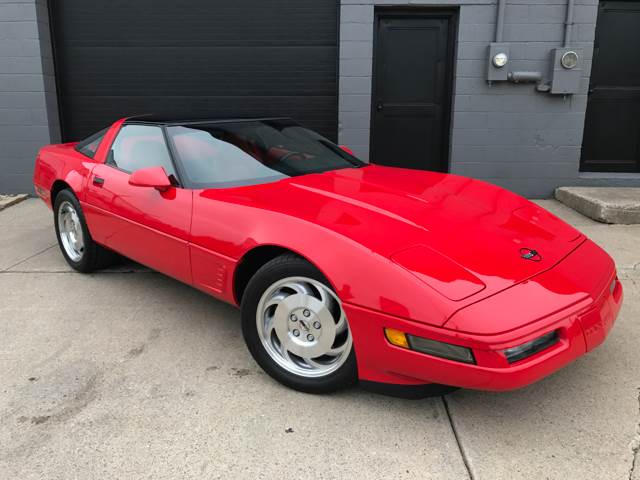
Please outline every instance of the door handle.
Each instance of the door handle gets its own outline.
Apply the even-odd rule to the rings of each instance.
[[[100,187],[104,184],[104,178],[96,176],[94,176],[93,179],[93,184]]]
[[[382,111],[383,108],[383,104],[382,103],[378,103],[376,106],[376,110],[378,111]]]

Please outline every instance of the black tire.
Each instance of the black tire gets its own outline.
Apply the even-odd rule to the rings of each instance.
[[[109,266],[118,258],[118,255],[94,242],[90,235],[80,204],[73,192],[68,189],[64,189],[57,194],[55,198],[53,212],[56,235],[60,249],[67,263],[74,269],[83,273],[89,273],[95,270]],[[58,211],[65,202],[71,203],[79,218],[84,240],[84,248],[79,259],[75,260],[70,257],[64,248],[60,232]]]
[[[319,270],[302,258],[293,254],[284,254],[263,265],[251,279],[244,292],[241,304],[242,328],[244,338],[250,352],[255,360],[267,374],[279,382],[293,389],[309,393],[327,393],[339,390],[354,384],[357,380],[357,366],[353,345],[347,358],[341,366],[333,372],[321,377],[311,378],[297,375],[284,369],[273,360],[261,342],[256,321],[257,308],[261,298],[265,291],[276,282],[289,277],[306,277],[321,283],[333,291],[332,287]]]

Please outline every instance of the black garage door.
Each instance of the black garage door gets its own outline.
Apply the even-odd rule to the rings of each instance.
[[[640,172],[640,47],[640,3],[623,1],[600,1],[588,102],[587,108],[581,163],[581,171],[612,172]]]
[[[214,117],[292,116],[304,124],[335,140],[337,136],[337,32],[338,9],[336,0],[98,0],[50,0],[57,86],[62,130],[64,140],[77,140],[124,116],[150,113],[191,118]]]

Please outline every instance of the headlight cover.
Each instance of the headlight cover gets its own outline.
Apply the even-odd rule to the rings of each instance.
[[[558,331],[553,331],[524,344],[504,350],[504,353],[509,363],[513,363],[533,355],[553,345],[559,341]]]

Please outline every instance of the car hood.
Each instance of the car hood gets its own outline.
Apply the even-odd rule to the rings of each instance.
[[[540,207],[506,190],[478,180],[453,175],[370,165],[362,168],[340,170],[291,178],[254,189],[254,199],[261,207],[286,213],[321,225],[354,240],[412,272],[421,281],[452,301],[485,297],[507,288],[552,267],[579,245],[582,237],[578,231]]]

